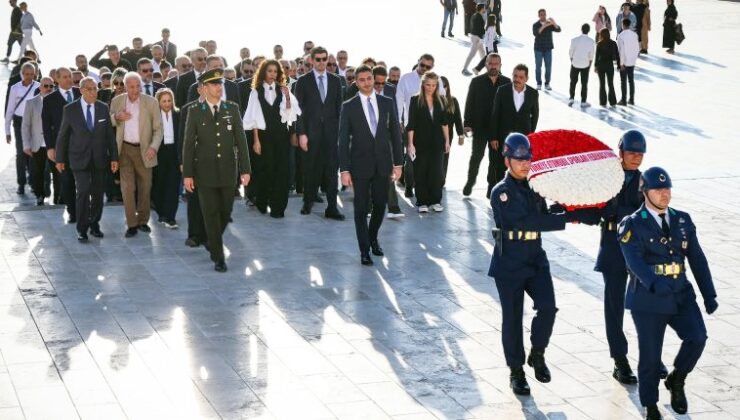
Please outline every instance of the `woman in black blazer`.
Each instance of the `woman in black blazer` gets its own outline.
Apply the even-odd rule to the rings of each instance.
[[[432,72],[426,72],[422,78],[420,94],[412,97],[409,108],[409,117],[407,126],[408,140],[407,154],[412,158],[414,168],[415,188],[419,213],[428,213],[430,209],[436,212],[445,210],[441,204],[443,183],[444,157],[449,151],[450,146],[448,128],[448,119],[445,102],[438,93],[439,76]]]
[[[176,229],[178,226],[175,219],[179,203],[180,184],[181,182],[180,161],[178,154],[178,145],[181,141],[179,130],[179,111],[174,105],[174,94],[168,87],[157,90],[155,97],[159,103],[161,112],[163,132],[163,140],[157,154],[158,165],[154,167],[153,173],[152,202],[159,217],[158,221],[171,229]]]
[[[615,67],[614,64],[616,60],[616,67],[620,68],[620,61],[618,47],[615,41],[610,39],[610,31],[606,28],[602,28],[599,34],[599,41],[596,48],[594,71],[598,74],[599,80],[599,92],[600,104],[602,107],[607,105],[607,95],[604,82],[608,83],[609,92],[608,97],[609,104],[612,106],[616,105],[616,97],[613,80]]]
[[[447,116],[448,130],[448,138],[450,141],[450,145],[452,144],[453,134],[453,130],[457,133],[459,146],[464,144],[464,134],[462,121],[461,110],[457,98],[452,95],[450,86],[447,78],[443,76],[439,76],[445,91],[445,108]],[[446,183],[446,178],[450,153],[446,153],[444,157],[443,176],[443,187]]]

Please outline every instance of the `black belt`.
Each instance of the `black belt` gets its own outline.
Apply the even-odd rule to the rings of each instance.
[[[140,143],[134,143],[128,142],[124,140],[123,143],[128,145],[131,146],[136,147],[140,147]]]
[[[541,237],[541,233],[534,231],[503,231],[503,238],[512,241],[527,241],[536,240]]]

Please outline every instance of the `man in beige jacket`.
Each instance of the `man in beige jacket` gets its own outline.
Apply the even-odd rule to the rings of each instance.
[[[151,232],[148,222],[150,215],[150,199],[152,180],[152,168],[157,165],[157,152],[163,138],[163,131],[158,103],[153,97],[141,94],[141,78],[136,72],[128,72],[124,78],[126,94],[117,96],[112,100],[110,109],[112,122],[116,129],[116,141],[118,146],[121,188],[125,210],[127,229],[125,234],[127,238],[135,236],[139,230],[147,233]]]

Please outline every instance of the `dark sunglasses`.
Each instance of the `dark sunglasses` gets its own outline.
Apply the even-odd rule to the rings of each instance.
[[[385,84],[385,82],[375,82],[374,85],[377,86],[384,86]]]
[[[44,88],[54,88],[54,85],[52,84],[42,84],[44,85],[40,85]]]
[[[338,64],[333,62],[329,62],[328,61],[327,66],[331,66],[333,67],[337,65]]]
[[[145,73],[149,73],[153,72],[153,68],[149,68],[147,69],[140,69],[140,72]]]
[[[314,60],[312,61],[319,62],[324,62],[328,60],[328,57],[316,57],[312,59]]]
[[[124,86],[124,83],[121,81],[114,81],[113,84],[115,86]]]
[[[418,66],[419,68],[424,69],[429,69],[433,67],[428,65],[427,65],[423,63],[419,63]]]

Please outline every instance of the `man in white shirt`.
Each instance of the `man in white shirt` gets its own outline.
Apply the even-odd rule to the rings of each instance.
[[[32,185],[31,183],[32,190],[36,197],[36,203],[40,206],[44,204],[44,200],[49,182],[49,173],[46,169],[47,165],[47,161],[46,146],[43,135],[42,116],[43,98],[53,91],[54,87],[54,81],[49,77],[43,77],[39,86],[39,94],[30,100],[26,102],[22,124],[22,140],[24,153],[30,158],[30,164],[29,173],[31,173]]]
[[[348,52],[344,50],[338,51],[336,56],[337,62],[338,67],[337,68],[338,74],[343,77],[347,76],[346,75],[346,71],[348,67],[347,65],[348,61]]]
[[[588,107],[587,98],[587,93],[589,72],[590,66],[594,58],[595,42],[588,34],[590,30],[590,24],[582,24],[582,34],[572,39],[569,52],[571,61],[569,106],[574,103],[575,89],[580,74],[581,81],[581,107]]]
[[[153,45],[150,50],[152,57],[151,62],[155,73],[156,72],[161,72],[161,64],[165,61],[164,56],[164,49],[159,45]]]
[[[11,144],[11,122],[13,125],[16,150],[16,171],[18,188],[16,193],[20,195],[25,194],[25,185],[32,183],[30,171],[30,161],[28,156],[24,153],[21,129],[26,102],[34,97],[36,92],[39,87],[39,82],[35,81],[36,69],[34,65],[30,62],[25,62],[21,68],[21,81],[15,84],[10,88],[5,116],[5,126],[6,140],[7,144]]]
[[[631,23],[629,19],[625,19],[620,23],[623,29],[617,37],[617,42],[620,58],[621,99],[618,104],[624,106],[628,104],[634,105],[635,84],[634,83],[634,69],[640,50],[640,43],[637,35],[630,27]],[[630,94],[628,103],[626,94],[627,86],[627,82],[629,82],[630,88]]]

